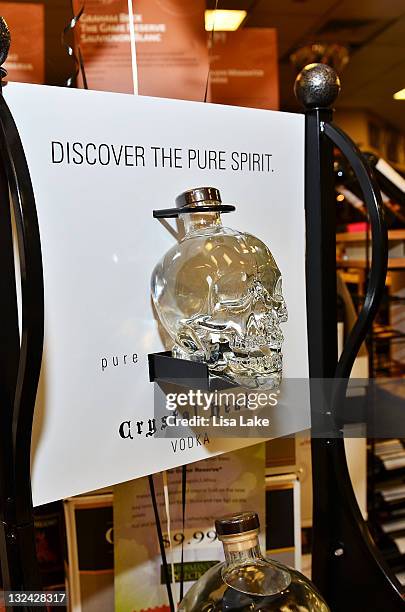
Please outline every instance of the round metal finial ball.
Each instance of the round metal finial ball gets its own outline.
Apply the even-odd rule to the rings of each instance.
[[[320,63],[313,63],[304,67],[295,80],[294,90],[296,97],[303,105],[306,109],[317,108],[328,108],[335,102],[340,90],[340,80],[334,69],[328,65]]]
[[[0,17],[0,66],[5,62],[8,56],[10,46],[11,38],[9,29],[7,24],[3,17]]]

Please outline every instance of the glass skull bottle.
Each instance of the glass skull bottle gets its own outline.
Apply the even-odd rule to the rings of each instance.
[[[155,268],[151,284],[153,301],[162,324],[173,340],[172,355],[177,358],[206,362],[212,374],[224,377],[233,383],[250,388],[272,388],[279,385],[282,373],[282,353],[283,335],[280,323],[287,321],[287,309],[282,293],[281,273],[268,247],[253,235],[222,226],[221,212],[230,212],[235,207],[222,204],[219,190],[209,187],[187,190],[176,199],[177,208],[154,212],[155,216],[181,216],[185,230],[185,236],[168,251]]]
[[[215,524],[217,533],[224,546],[225,562],[217,564],[205,573],[189,590],[178,608],[180,612],[330,612],[327,605],[310,581],[300,573],[276,562],[264,558],[261,553],[258,539],[259,529],[259,522],[257,514],[252,512],[246,512],[217,520]]]

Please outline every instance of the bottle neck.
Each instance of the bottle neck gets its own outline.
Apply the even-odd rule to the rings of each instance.
[[[229,536],[222,540],[225,555],[226,565],[232,565],[244,563],[257,560],[263,558],[260,547],[257,533],[251,533],[250,535],[246,534],[242,534],[235,536]]]
[[[204,229],[220,227],[222,226],[221,216],[219,212],[206,212],[204,213],[191,213],[182,215],[182,217],[186,233],[193,232]]]

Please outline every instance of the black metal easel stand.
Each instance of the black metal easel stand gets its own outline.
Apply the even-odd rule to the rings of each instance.
[[[312,577],[333,612],[354,612],[370,610],[374,612],[393,612],[405,609],[398,582],[390,575],[369,533],[358,506],[353,490],[347,466],[343,437],[338,437],[331,419],[339,415],[339,410],[343,405],[348,380],[355,358],[376,313],[384,288],[387,265],[387,236],[382,217],[382,208],[380,191],[356,146],[342,131],[332,125],[332,106],[339,92],[340,86],[338,77],[330,67],[322,64],[312,64],[303,69],[297,79],[295,89],[297,97],[304,105],[306,114],[306,185],[305,196],[306,206],[307,258],[306,266],[308,327],[311,386],[311,400],[313,420],[324,433],[322,437],[312,439],[313,491],[313,542]],[[372,265],[364,307],[347,341],[341,359],[337,362],[336,285],[336,231],[335,214],[336,204],[333,177],[333,146],[339,147],[352,166],[364,195],[372,227]],[[336,381],[331,390],[331,385],[318,383],[332,379]]]
[[[3,96],[0,94],[0,285],[1,295],[0,318],[1,322],[0,337],[0,531],[0,556],[3,591],[41,590],[35,547],[30,471],[30,458],[32,423],[42,355],[44,320],[42,260],[35,201],[28,168],[18,131]],[[21,338],[18,319],[15,265],[13,246],[12,217],[14,218],[21,282]],[[10,44],[10,35],[4,20],[0,17],[0,66],[6,60]],[[0,90],[7,72],[0,67]],[[29,605],[15,610],[33,610]],[[34,609],[44,610],[43,606]],[[14,610],[12,605],[6,609]]]

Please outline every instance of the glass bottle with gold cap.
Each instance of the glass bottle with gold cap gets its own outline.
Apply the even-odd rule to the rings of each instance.
[[[190,589],[178,608],[179,612],[330,612],[328,606],[314,586],[304,575],[277,562],[264,558],[261,553],[258,537],[259,533],[259,516],[253,512],[245,512],[220,519],[215,522],[218,538],[222,541],[225,555],[225,562],[216,565],[206,572]]]
[[[173,341],[172,355],[176,358],[206,362],[211,373],[228,379],[233,383],[251,388],[275,388],[281,381],[283,332],[280,324],[287,320],[287,310],[282,291],[281,273],[269,248],[259,239],[248,233],[222,226],[221,214],[235,210],[235,206],[222,204],[219,190],[210,186],[185,191],[176,200],[176,208],[154,211],[154,217],[181,217],[184,223],[185,236],[166,253],[153,272],[151,286],[152,297],[161,322]]]

